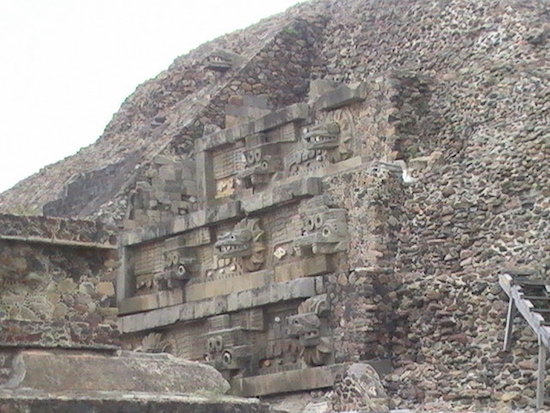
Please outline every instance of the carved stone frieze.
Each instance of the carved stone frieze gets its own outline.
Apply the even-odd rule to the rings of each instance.
[[[191,266],[195,263],[196,259],[192,255],[191,249],[186,247],[181,247],[164,253],[164,272],[155,276],[155,280],[158,290],[169,290],[175,288],[182,288],[186,282],[191,278]]]
[[[141,344],[134,350],[138,352],[151,353],[159,353],[168,351],[170,347],[170,343],[164,339],[163,334],[159,333],[150,333],[143,337]]]
[[[240,172],[237,177],[245,188],[252,188],[256,189],[264,187],[269,184],[274,174],[282,169],[282,161],[277,148],[277,144],[266,143],[244,150],[245,164],[245,169]]]
[[[353,152],[351,147],[354,135],[353,119],[349,111],[339,110],[331,114],[323,121],[303,129],[303,133],[301,143],[286,159],[286,170],[291,175],[306,173],[311,170],[318,168],[347,159],[352,156]]]
[[[303,138],[307,149],[312,150],[333,149],[339,146],[340,126],[336,121],[330,121],[328,122],[305,129]]]
[[[346,250],[348,238],[349,238],[346,217],[346,210],[342,208],[336,208],[333,200],[326,196],[319,196],[303,203],[301,236],[294,241],[294,247],[298,254],[332,254]]]
[[[209,55],[205,60],[205,68],[218,71],[227,71],[236,63],[238,56],[233,53],[222,50],[216,50]]]
[[[326,321],[329,311],[326,294],[322,294],[305,300],[298,308],[298,314],[287,318],[288,328],[287,332],[289,337],[297,338],[301,346],[303,346],[302,355],[303,361],[310,366],[317,366],[327,364],[331,357],[333,352],[331,339],[326,336],[327,325]]]
[[[243,332],[241,327],[236,327],[212,331],[204,335],[205,341],[205,349],[204,360],[220,371],[226,371],[234,374],[246,372],[249,368],[252,355],[252,347],[243,343]]]
[[[332,256],[347,249],[349,238],[346,209],[323,191],[324,176],[349,169],[362,160],[359,156],[348,160],[355,153],[354,109],[335,103],[313,113],[306,104],[296,104],[255,119],[230,125],[227,129],[210,132],[195,142],[197,209],[177,218],[168,225],[155,227],[156,233],[131,241],[128,269],[154,286],[155,291],[137,291],[135,309],[127,311],[121,321],[121,329],[127,333],[164,328],[165,337],[150,336],[151,343],[158,338],[159,344],[153,348],[163,348],[166,336],[174,346],[173,353],[187,359],[205,361],[223,373],[226,378],[238,380],[285,376],[288,372],[312,374],[304,389],[332,386],[332,375],[318,380],[314,371],[328,371],[336,360],[330,324],[331,314],[326,294],[329,281],[325,275],[341,270],[344,255]],[[224,54],[206,59],[211,70],[226,70],[236,62]],[[293,391],[295,382],[287,382],[287,391]],[[243,112],[234,108],[231,116],[241,116]],[[261,389],[271,395],[272,389]]]
[[[218,257],[222,259],[237,259],[244,271],[250,272],[260,270],[265,262],[265,252],[266,248],[264,240],[265,233],[260,226],[260,222],[259,218],[246,218],[241,221],[229,232],[222,235],[214,245],[218,252]]]

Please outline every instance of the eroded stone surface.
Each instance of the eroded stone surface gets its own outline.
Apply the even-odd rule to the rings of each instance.
[[[2,357],[6,359],[6,368],[11,369],[0,388],[19,389],[26,388],[48,392],[76,391],[80,392],[109,391],[130,391],[160,393],[191,393],[199,391],[210,391],[220,395],[228,391],[229,385],[217,371],[209,366],[176,358],[168,354],[153,354],[122,352],[112,355],[78,351],[72,352],[36,350],[14,350],[8,352],[2,351]]]

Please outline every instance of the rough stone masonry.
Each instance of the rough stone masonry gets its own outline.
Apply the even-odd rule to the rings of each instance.
[[[543,1],[327,1],[306,2],[244,30],[214,40],[181,57],[156,78],[143,84],[125,101],[96,144],[61,162],[47,167],[0,196],[0,208],[5,211],[100,219],[123,230],[117,303],[122,341],[127,348],[144,347],[210,363],[222,371],[240,394],[268,396],[281,406],[292,404],[294,409],[368,409],[373,399],[386,408],[424,407],[445,410],[507,409],[534,406],[536,339],[525,324],[515,326],[517,344],[510,353],[501,351],[507,302],[497,283],[499,272],[547,278],[549,265],[549,107],[549,5]],[[348,370],[358,361],[379,371],[389,403],[374,381],[363,387],[349,377],[366,377]],[[33,264],[22,246],[12,250],[9,266],[26,280]],[[279,399],[292,383],[303,383],[308,396],[295,403]],[[83,305],[72,307],[54,312],[64,320],[86,316]]]

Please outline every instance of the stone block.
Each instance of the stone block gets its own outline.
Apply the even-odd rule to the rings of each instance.
[[[331,110],[365,100],[368,93],[367,86],[364,82],[355,86],[343,85],[319,97],[315,104],[316,108],[322,110]]]
[[[95,327],[83,322],[51,321],[37,321],[2,319],[0,322],[0,347],[62,348],[81,349],[108,350],[118,349],[120,343],[118,330],[109,325],[101,324]]]
[[[243,210],[247,213],[255,212],[275,206],[275,205],[287,203],[293,201],[298,201],[303,198],[320,194],[322,189],[322,183],[321,178],[315,177],[307,177],[309,178],[294,179],[289,182],[283,183],[277,186],[271,191],[260,194],[254,194],[254,196],[241,199]]]
[[[96,288],[96,292],[104,296],[114,296],[115,292],[114,285],[112,282],[101,282],[97,284]]]
[[[240,276],[189,285],[185,289],[185,301],[187,302],[200,300],[217,296],[224,295],[260,287],[270,282],[274,273],[267,271],[260,271]]]
[[[302,298],[307,298],[319,294],[319,284],[321,276],[302,278],[282,283],[270,283],[262,287],[215,297],[193,302],[188,302],[170,307],[156,309],[143,313],[131,314],[120,316],[118,320],[120,330],[125,333],[144,331],[176,323],[178,321],[188,321],[240,310],[253,308],[275,303]]]
[[[331,272],[332,270],[329,259],[326,255],[318,255],[311,258],[307,258],[287,264],[276,266],[275,269],[274,280],[277,282],[289,281],[298,278],[306,277]]]
[[[232,396],[226,396],[219,394],[214,395],[210,394],[200,395],[196,393],[191,395],[144,392],[112,391],[104,392],[95,392],[87,391],[85,398],[80,391],[72,392],[67,391],[54,393],[41,391],[25,390],[0,390],[0,405],[3,412],[56,413],[75,413],[90,412],[113,413],[129,412],[134,413],[149,413],[153,412],[172,413],[272,413],[273,411],[269,405],[263,403],[256,399],[243,399]]]
[[[175,290],[167,291],[161,291],[157,293],[137,296],[127,298],[120,301],[118,305],[120,314],[127,314],[145,311],[163,307],[172,306],[183,302],[183,292],[180,288]]]
[[[236,378],[231,381],[231,393],[239,396],[254,397],[284,393],[317,389],[322,388],[331,387],[335,380],[335,376],[345,370],[346,365],[334,365],[330,366],[326,366],[303,369],[252,377],[246,378]]]
[[[388,360],[375,360],[357,364],[344,363],[325,366],[308,368],[245,378],[235,378],[231,380],[231,393],[239,396],[254,397],[318,389],[323,388],[332,387],[338,378],[346,374],[349,369],[353,372],[359,366],[366,366],[363,368],[372,369],[375,375],[377,374],[382,376],[391,373],[391,362]]]
[[[23,388],[41,390],[50,392],[67,391],[134,391],[168,393],[187,393],[202,390],[223,394],[229,390],[229,385],[214,368],[195,362],[191,362],[166,354],[151,354],[127,352],[123,351],[115,355],[102,354],[89,352],[65,352],[30,350],[2,352],[3,356],[10,358],[8,378],[0,387],[15,389]]]
[[[231,128],[222,130],[201,138],[196,141],[196,148],[198,152],[211,150],[217,147],[238,141],[249,135],[262,132],[291,122],[308,119],[309,113],[309,108],[307,104],[301,103],[297,103],[265,115],[256,120],[238,125]]]

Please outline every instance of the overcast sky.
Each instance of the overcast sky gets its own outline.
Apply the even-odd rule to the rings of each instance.
[[[0,0],[0,193],[44,166],[74,153],[80,148],[95,141],[125,98],[134,91],[137,85],[166,69],[175,58],[206,41],[228,32],[245,27],[265,17],[283,11],[299,0],[30,0]]]

